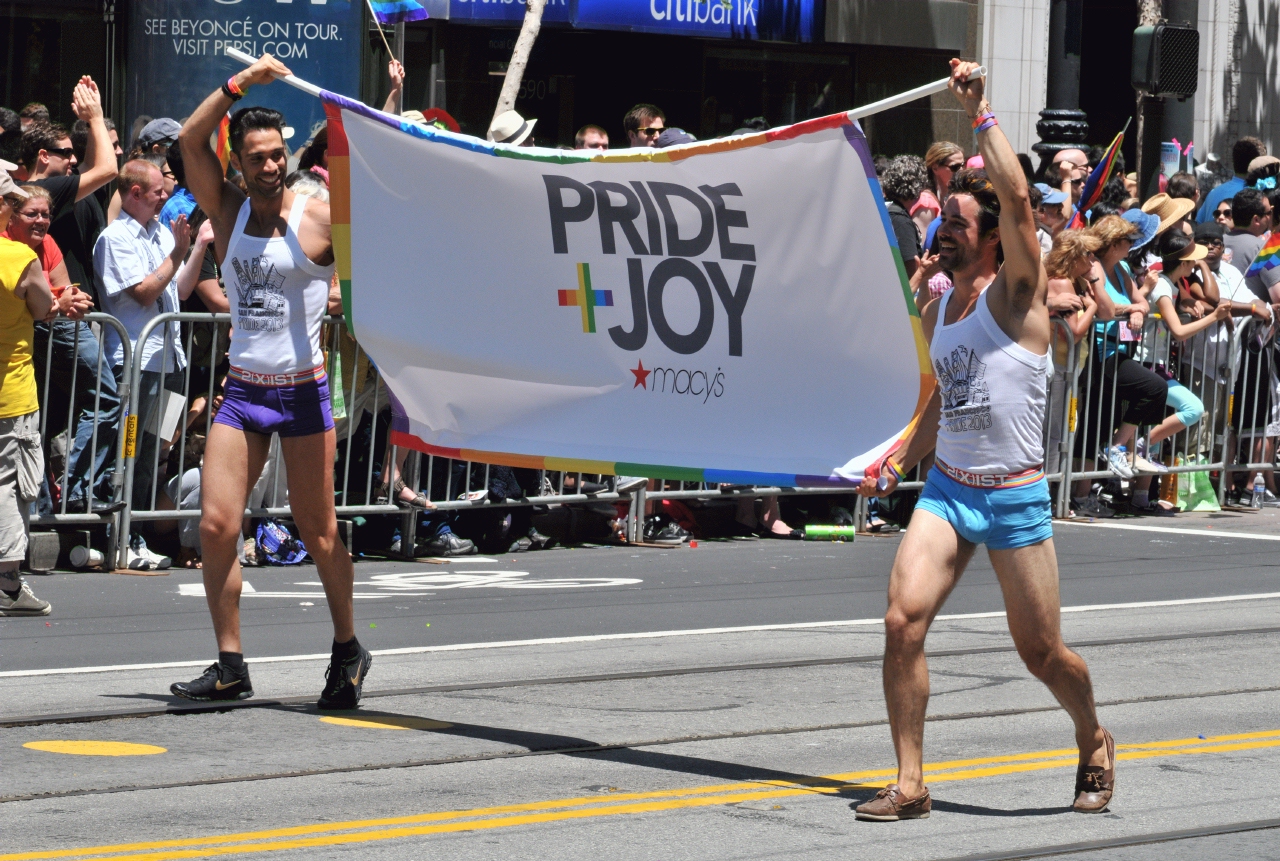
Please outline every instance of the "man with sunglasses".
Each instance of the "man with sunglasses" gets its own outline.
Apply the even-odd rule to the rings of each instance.
[[[658,137],[665,127],[665,113],[653,104],[641,103],[636,105],[624,115],[623,126],[628,138],[630,147],[656,147]]]
[[[107,221],[96,192],[117,178],[118,169],[115,152],[103,114],[98,87],[87,75],[74,88],[72,109],[76,117],[88,125],[82,165],[76,157],[70,132],[60,124],[36,123],[23,134],[20,154],[30,182],[47,190],[51,198],[49,234],[61,249],[71,282],[96,301],[102,290],[101,276],[93,266],[92,250]],[[68,456],[68,487],[63,487],[67,513],[106,513],[123,504],[109,502],[112,492],[110,478],[121,407],[115,380],[108,366],[99,374],[99,341],[87,323],[60,318],[49,324],[36,323],[36,365],[43,365],[52,338],[54,354],[49,378],[60,394],[80,405],[72,448]],[[46,368],[36,368],[43,382]],[[97,432],[96,450],[92,444],[96,424]]]

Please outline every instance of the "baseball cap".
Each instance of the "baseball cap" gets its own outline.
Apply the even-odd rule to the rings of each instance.
[[[663,130],[659,135],[655,144],[656,148],[662,148],[696,142],[696,138],[682,129],[675,127],[670,127]]]
[[[25,200],[31,196],[16,184],[10,175],[4,171],[0,171],[0,197],[12,195]]]
[[[144,148],[149,148],[156,144],[171,144],[175,142],[181,130],[181,125],[171,118],[163,117],[152,120],[144,126],[137,139],[137,143]]]
[[[1198,244],[1207,241],[1212,241],[1223,242],[1225,234],[1225,227],[1221,224],[1215,221],[1207,221],[1197,225],[1194,234],[1194,238]]]
[[[1269,155],[1264,155],[1257,157],[1250,161],[1248,168],[1248,172],[1252,172],[1273,164],[1280,164],[1280,158]]]
[[[1060,204],[1066,200],[1066,194],[1059,190],[1053,188],[1045,183],[1035,183],[1034,187],[1042,193],[1042,205],[1051,205]]]

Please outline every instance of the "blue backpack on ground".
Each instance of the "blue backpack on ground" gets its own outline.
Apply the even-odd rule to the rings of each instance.
[[[301,540],[293,535],[287,527],[274,519],[264,519],[259,525],[256,532],[259,563],[268,565],[281,566],[301,564],[308,554]]]

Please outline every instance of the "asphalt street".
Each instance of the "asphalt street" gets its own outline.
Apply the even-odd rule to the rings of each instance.
[[[6,826],[0,861],[39,857],[160,859],[271,854],[281,858],[743,858],[1122,858],[1272,857],[1280,853],[1279,790],[1270,776],[1280,764],[1280,666],[1274,659],[1280,628],[1280,516],[1266,511],[1057,527],[1066,637],[1090,664],[1101,717],[1120,743],[1116,798],[1106,815],[1087,817],[1069,812],[1075,762],[1070,721],[1012,650],[993,573],[980,552],[930,634],[932,700],[926,738],[926,778],[936,799],[930,820],[895,824],[857,823],[850,809],[894,777],[880,678],[884,592],[897,537],[861,537],[851,544],[756,541],[712,542],[673,550],[588,548],[432,564],[363,562],[356,566],[359,637],[376,655],[360,711],[323,716],[314,709],[331,630],[314,568],[249,569],[242,606],[256,697],[237,708],[191,710],[167,694],[170,681],[195,675],[213,651],[198,571],[151,577],[77,573],[31,578],[34,589],[55,604],[48,619],[0,619],[0,806]]]

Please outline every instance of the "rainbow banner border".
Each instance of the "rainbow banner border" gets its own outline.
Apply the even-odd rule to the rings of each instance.
[[[903,298],[910,317],[920,372],[920,389],[914,415],[884,456],[894,453],[920,420],[936,385],[920,318],[865,136],[858,122],[846,113],[838,113],[771,130],[689,144],[669,149],[621,150],[554,150],[508,146],[406,121],[343,96],[321,90],[328,122],[329,144],[328,152],[332,238],[346,322],[351,335],[356,336],[351,301],[351,208],[349,148],[341,113],[345,110],[382,123],[415,137],[498,157],[564,164],[592,161],[606,163],[641,162],[668,163],[790,139],[838,127],[860,159],[878,209],[899,277]],[[836,475],[796,475],[545,457],[444,447],[428,443],[411,433],[408,418],[396,410],[391,427],[391,444],[446,458],[544,470],[636,476],[696,482],[788,487],[850,487],[860,481]]]

